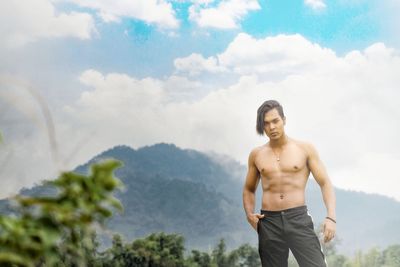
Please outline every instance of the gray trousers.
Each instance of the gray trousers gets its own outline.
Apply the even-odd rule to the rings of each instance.
[[[311,217],[308,212],[306,205],[279,211],[275,211],[261,210],[261,213],[266,215],[258,221],[257,228],[259,243],[258,249],[262,265],[262,267],[288,267],[288,261],[289,249],[291,250],[300,267],[327,267],[326,261],[318,238],[314,231],[314,225]]]

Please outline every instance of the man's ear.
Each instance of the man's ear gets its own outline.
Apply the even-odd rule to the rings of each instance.
[[[286,117],[283,117],[283,124],[286,125]]]

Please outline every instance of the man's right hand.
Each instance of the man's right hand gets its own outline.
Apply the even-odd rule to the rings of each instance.
[[[259,219],[263,218],[266,215],[262,214],[253,213],[249,215],[248,214],[247,219],[248,221],[255,230],[257,231],[257,226]]]

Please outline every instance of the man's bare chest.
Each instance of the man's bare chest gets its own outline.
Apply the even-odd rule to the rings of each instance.
[[[302,150],[295,148],[289,148],[282,150],[279,154],[269,149],[262,150],[258,153],[255,162],[258,170],[262,176],[267,177],[272,177],[278,174],[287,174],[296,173],[308,170],[307,163],[307,156]]]

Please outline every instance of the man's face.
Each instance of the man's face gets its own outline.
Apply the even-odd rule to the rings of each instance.
[[[264,130],[266,134],[271,140],[275,139],[279,139],[284,133],[285,118],[281,118],[281,117],[276,109],[273,109],[264,114]]]

